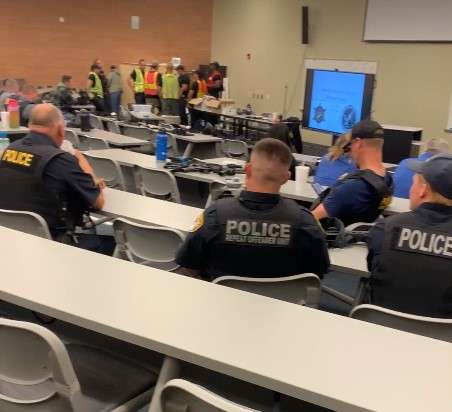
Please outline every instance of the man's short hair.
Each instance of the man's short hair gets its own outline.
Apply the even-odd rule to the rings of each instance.
[[[72,76],[68,75],[63,75],[62,78],[61,77],[63,83],[72,80]]]
[[[430,152],[434,154],[449,153],[450,148],[448,143],[445,139],[441,138],[433,138],[426,142],[424,147],[426,152]]]
[[[181,70],[182,71],[186,70],[185,69],[183,65],[178,65],[176,68],[177,71]]]
[[[91,71],[98,70],[100,70],[100,66],[96,64],[92,64],[91,67]]]
[[[384,130],[382,126],[377,122],[372,120],[367,119],[359,122],[354,125],[351,131],[352,135],[352,139],[358,138],[363,139],[384,139]]]
[[[264,138],[255,145],[253,149],[252,154],[264,157],[270,161],[277,161],[285,167],[289,168],[292,162],[293,157],[287,145],[279,140],[272,138]]]

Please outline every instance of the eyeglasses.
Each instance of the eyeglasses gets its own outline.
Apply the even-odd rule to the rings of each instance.
[[[354,137],[356,138],[352,138],[347,144],[342,147],[344,153],[347,153],[351,151],[351,146],[352,148],[353,143],[359,140],[362,140],[358,137]]]

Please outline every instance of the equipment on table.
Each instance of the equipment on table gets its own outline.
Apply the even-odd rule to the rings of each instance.
[[[321,220],[321,224],[325,232],[328,247],[335,248],[343,248],[351,244],[360,242],[365,243],[367,239],[369,232],[373,225],[368,223],[358,222],[345,227],[343,222],[339,219],[334,217],[329,217]]]
[[[215,173],[221,176],[233,176],[244,173],[243,166],[235,164],[231,164],[221,165],[210,163],[204,162],[197,159],[191,158],[171,158],[171,161],[167,163],[164,167],[174,173],[179,172],[196,172],[208,174],[211,173]]]
[[[85,132],[89,132],[92,129],[90,121],[90,113],[85,110],[82,110],[80,113],[80,127],[81,131]]]

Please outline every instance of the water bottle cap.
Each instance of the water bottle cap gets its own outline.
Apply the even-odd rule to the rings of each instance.
[[[8,109],[13,108],[17,108],[18,106],[18,105],[17,101],[13,99],[9,99],[8,102]]]

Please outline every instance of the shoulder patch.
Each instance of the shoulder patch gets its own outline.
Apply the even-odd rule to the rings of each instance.
[[[195,220],[190,230],[191,232],[195,232],[201,228],[204,224],[204,213],[201,213]]]

